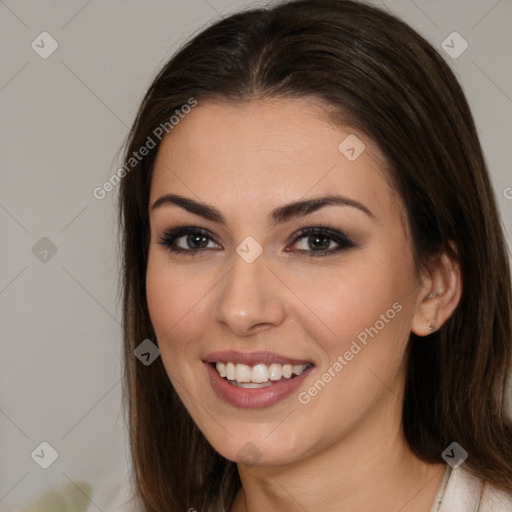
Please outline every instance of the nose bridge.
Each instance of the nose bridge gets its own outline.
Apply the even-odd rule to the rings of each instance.
[[[243,335],[249,333],[254,326],[264,324],[278,325],[284,318],[284,305],[274,276],[267,267],[267,263],[263,254],[250,263],[237,253],[233,259],[233,266],[224,278],[216,305],[216,319],[238,334]]]

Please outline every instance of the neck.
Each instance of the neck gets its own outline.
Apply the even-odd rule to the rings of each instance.
[[[312,454],[285,466],[258,467],[239,464],[238,469],[243,487],[236,497],[231,512],[257,512],[263,510],[272,510],[278,512],[301,512],[320,508],[324,512],[350,511],[355,512],[380,512],[384,510],[399,510],[403,512],[429,512],[443,478],[445,465],[425,463],[416,457],[409,449],[403,436],[396,404],[386,410],[390,404],[386,404],[379,423],[375,423],[375,419],[357,427],[340,441]]]

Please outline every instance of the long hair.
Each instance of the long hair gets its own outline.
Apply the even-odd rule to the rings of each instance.
[[[386,159],[390,181],[405,206],[417,271],[441,250],[450,251],[460,266],[463,288],[459,306],[441,329],[426,340],[410,333],[402,419],[404,436],[411,450],[424,461],[442,462],[441,453],[454,440],[470,454],[464,468],[502,489],[512,489],[512,424],[506,410],[506,385],[512,359],[512,308],[510,271],[505,239],[490,179],[468,103],[452,71],[431,45],[404,23],[382,10],[351,0],[296,0],[281,4],[237,13],[210,25],[182,47],[161,69],[144,97],[126,143],[124,170],[118,198],[122,268],[120,279],[123,297],[124,393],[136,490],[148,512],[195,510],[217,512],[229,509],[240,484],[236,465],[218,454],[199,431],[173,388],[160,357],[147,367],[134,356],[134,350],[145,338],[157,343],[148,312],[145,283],[149,243],[148,205],[152,171],[163,128],[172,136],[172,116],[185,111],[185,106],[215,98],[234,103],[266,98],[312,98],[323,101],[333,122],[359,129],[376,142]],[[141,158],[140,148],[149,146],[155,146]]]

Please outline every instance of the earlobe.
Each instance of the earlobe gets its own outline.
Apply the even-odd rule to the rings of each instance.
[[[445,251],[441,253],[432,264],[428,273],[424,275],[421,286],[415,311],[410,330],[419,336],[427,336],[432,333],[438,331],[454,312],[460,300],[462,292],[462,284],[460,267],[456,259]]]

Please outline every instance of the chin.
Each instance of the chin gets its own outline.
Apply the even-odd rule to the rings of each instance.
[[[284,429],[280,432],[272,431],[281,428],[275,424],[264,424],[253,423],[249,425],[237,424],[236,428],[225,424],[226,429],[231,432],[235,430],[243,434],[231,436],[224,431],[219,435],[205,435],[215,450],[227,459],[239,464],[254,466],[278,466],[292,463],[305,456],[304,449],[304,436],[299,436],[297,431],[290,431],[290,429]]]

